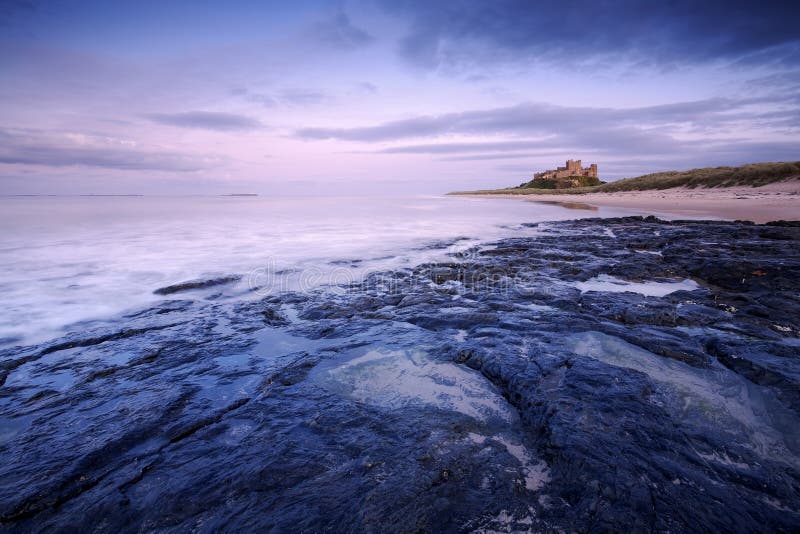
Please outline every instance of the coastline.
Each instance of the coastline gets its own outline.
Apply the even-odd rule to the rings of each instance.
[[[670,215],[697,218],[714,218],[728,220],[744,220],[761,223],[777,220],[800,220],[800,180],[770,184],[760,187],[738,187],[703,189],[676,188],[663,190],[630,191],[610,193],[571,193],[538,195],[534,194],[490,193],[459,193],[458,196],[501,198],[511,198],[534,202],[583,205],[588,209],[597,206],[638,209],[651,211],[655,215]]]

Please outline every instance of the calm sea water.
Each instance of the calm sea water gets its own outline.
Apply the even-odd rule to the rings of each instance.
[[[312,287],[319,284],[347,282],[369,271],[411,266],[424,261],[441,259],[456,248],[466,248],[480,242],[508,236],[529,235],[537,231],[520,225],[530,222],[632,214],[631,210],[601,208],[596,210],[574,209],[528,201],[453,197],[369,198],[169,197],[0,197],[0,347],[40,342],[86,326],[89,321],[108,320],[162,298],[152,293],[155,289],[181,281],[224,274],[244,275],[236,287],[244,293],[253,280],[291,289]]]

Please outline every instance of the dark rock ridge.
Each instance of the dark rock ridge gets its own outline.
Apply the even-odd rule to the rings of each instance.
[[[179,283],[154,290],[154,294],[161,295],[168,295],[176,293],[199,289],[203,289],[233,283],[240,280],[242,276],[234,275],[227,276],[210,279],[192,280]]]
[[[124,318],[117,329],[77,333],[41,346],[12,348],[0,355],[4,383],[0,393],[0,528],[11,531],[241,530],[410,532],[423,531],[798,531],[800,519],[800,227],[624,218],[541,224],[538,237],[508,239],[458,255],[452,262],[372,275],[356,286],[310,292],[171,300]]]

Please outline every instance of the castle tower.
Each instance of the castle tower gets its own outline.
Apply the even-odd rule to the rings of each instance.
[[[579,172],[582,168],[582,164],[581,160],[567,160],[566,165],[566,170],[571,171]]]

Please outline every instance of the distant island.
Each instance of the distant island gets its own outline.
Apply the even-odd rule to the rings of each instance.
[[[231,194],[227,194],[222,196],[239,197],[255,197],[259,196],[258,194],[254,193],[235,193]]]
[[[533,179],[518,186],[491,190],[465,191],[452,192],[451,195],[480,194],[524,195],[608,193],[628,191],[663,190],[682,187],[687,188],[722,188],[738,186],[759,187],[778,182],[794,180],[800,180],[800,161],[788,162],[768,162],[743,165],[699,168],[685,171],[664,171],[605,183],[599,180],[596,163],[587,168],[583,168],[580,160],[567,160],[566,166],[534,174]]]

